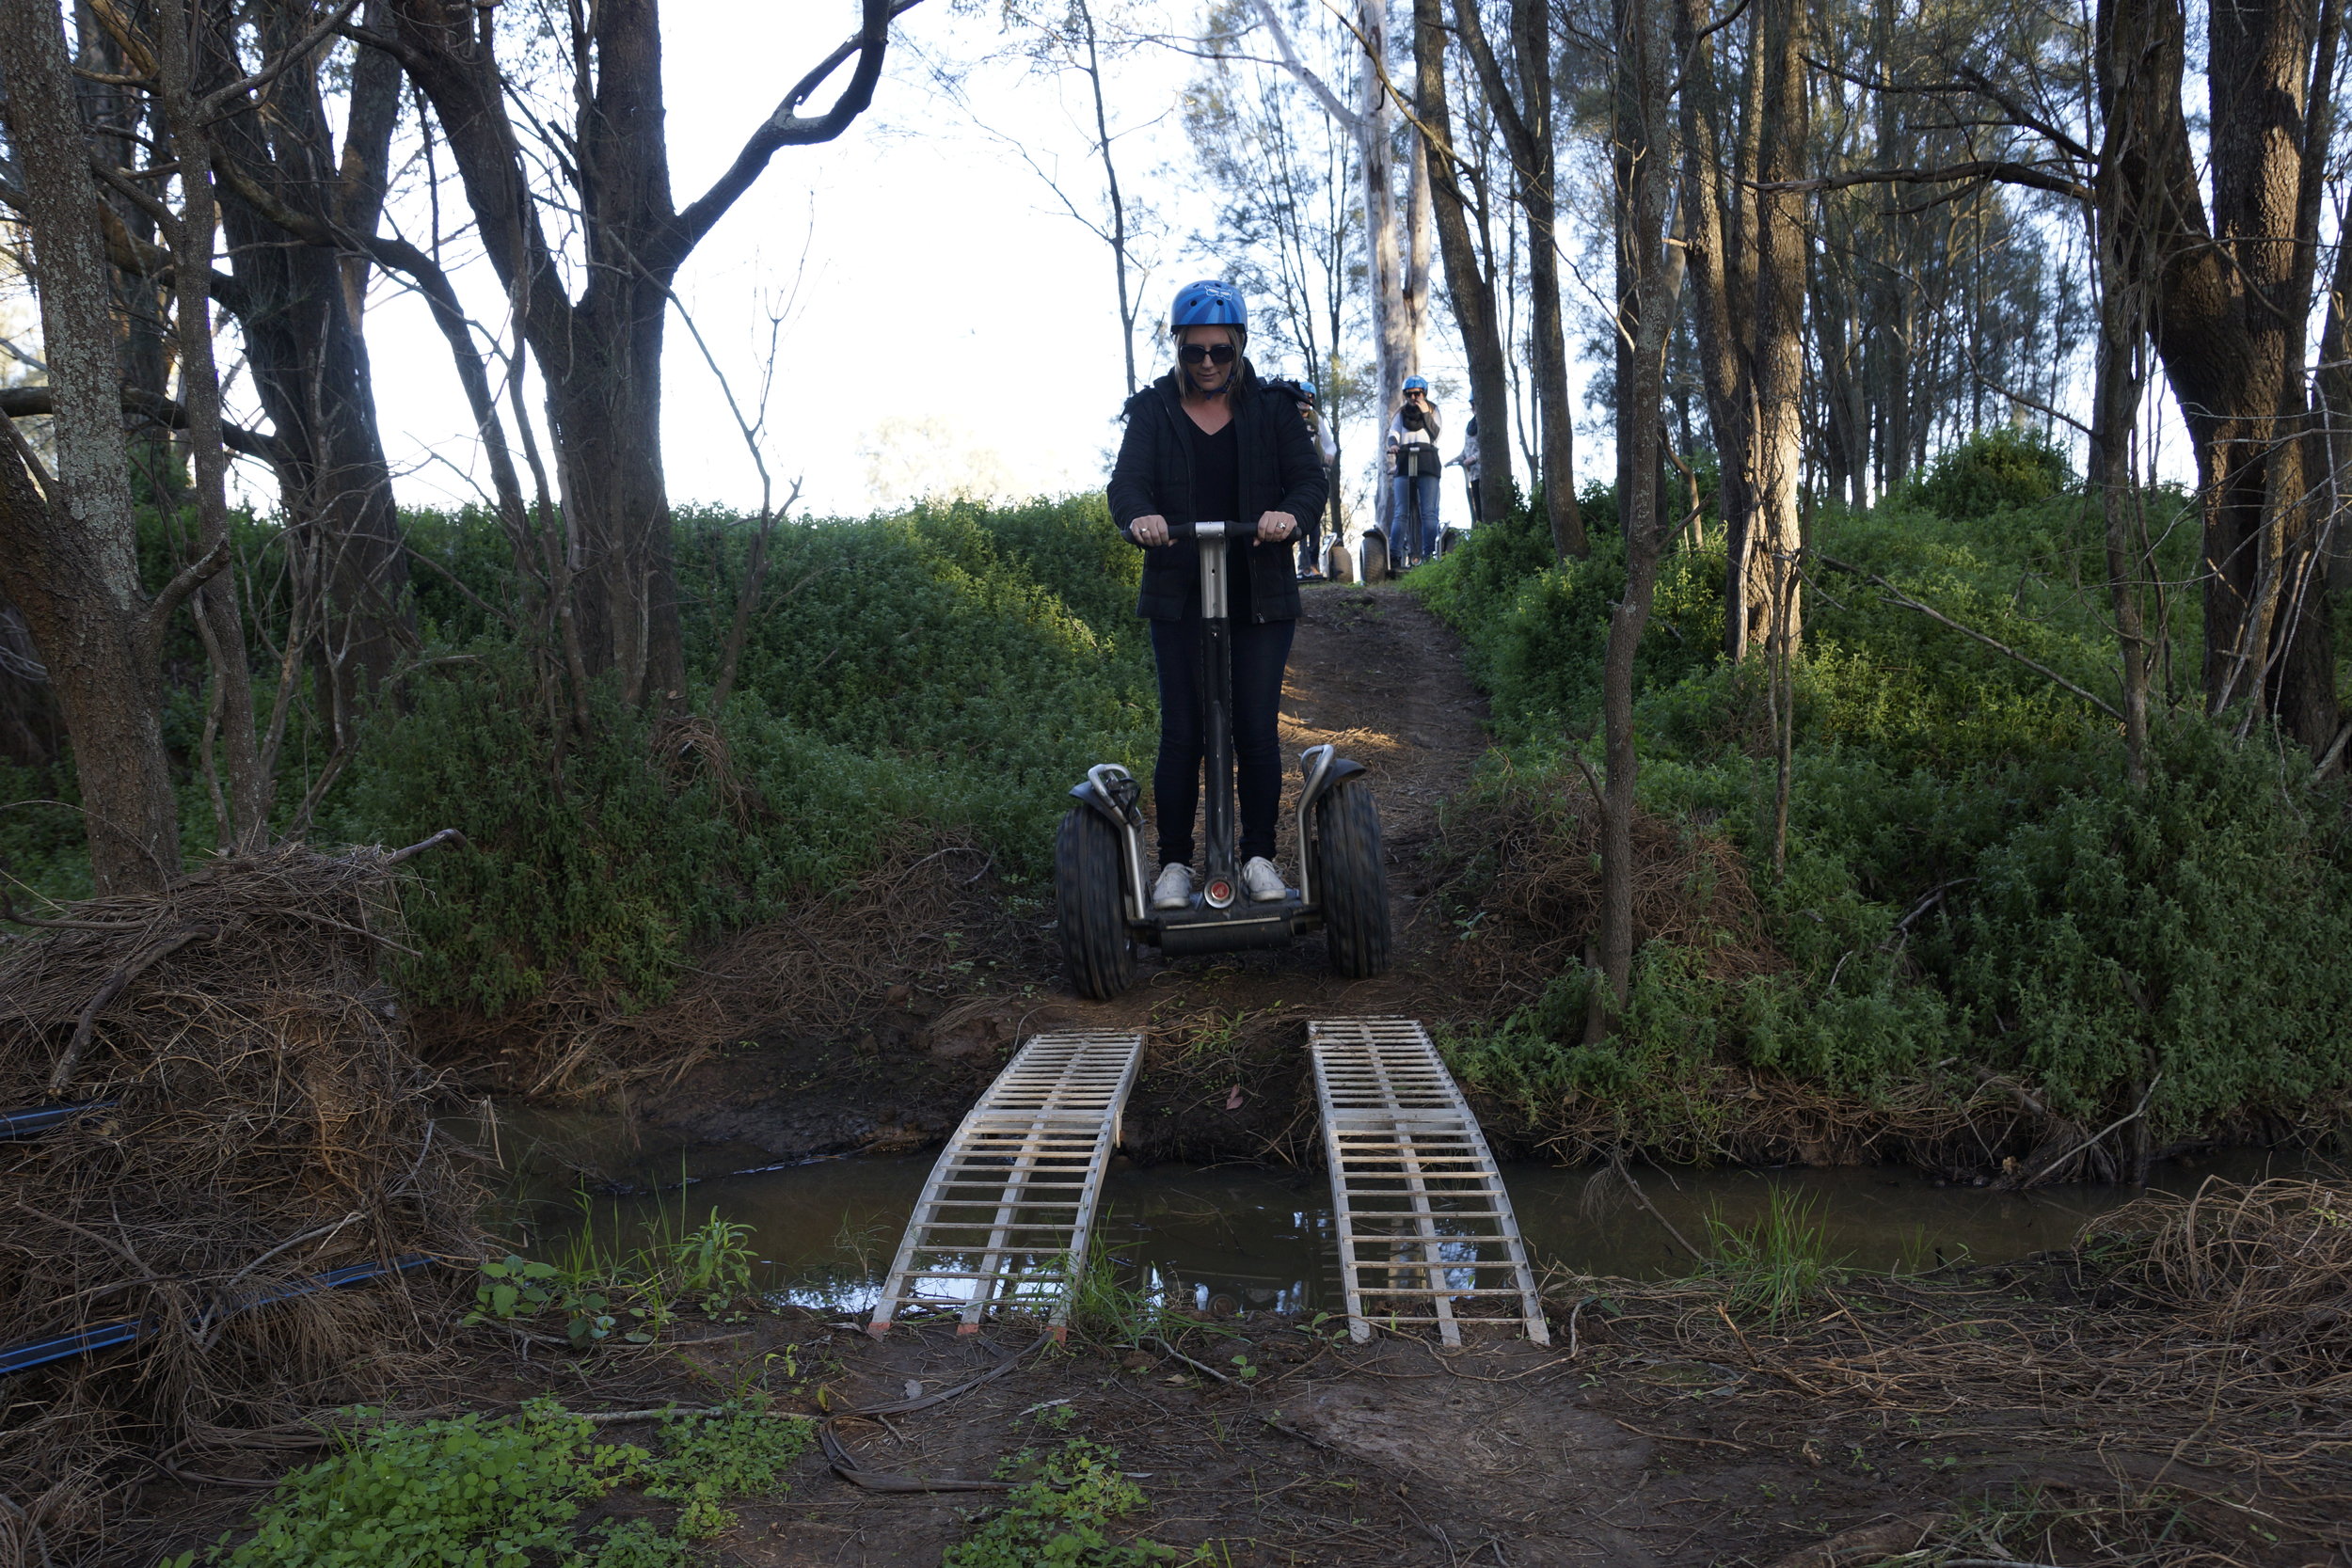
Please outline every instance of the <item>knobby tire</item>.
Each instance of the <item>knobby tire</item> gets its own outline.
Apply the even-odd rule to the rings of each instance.
[[[1391,938],[1378,814],[1370,785],[1359,778],[1334,784],[1318,806],[1316,821],[1318,868],[1330,963],[1335,971],[1348,978],[1369,978],[1384,973],[1390,962]]]
[[[1133,981],[1136,962],[1135,942],[1127,928],[1123,881],[1123,845],[1118,831],[1094,811],[1079,805],[1066,812],[1057,836],[1054,879],[1059,942],[1071,980],[1080,993],[1093,1000],[1108,1000],[1120,994]]]

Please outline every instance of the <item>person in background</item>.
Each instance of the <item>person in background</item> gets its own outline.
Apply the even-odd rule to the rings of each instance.
[[[1318,455],[1327,472],[1338,457],[1337,445],[1318,413],[1318,388],[1309,381],[1296,384],[1301,419],[1314,440]],[[1323,581],[1325,575],[1321,568],[1323,515],[1319,512],[1301,519],[1299,580],[1305,581]]]
[[[1465,423],[1463,444],[1459,453],[1449,465],[1461,467],[1465,475],[1468,516],[1473,528],[1484,522],[1480,484],[1482,475],[1477,417],[1474,413]]]
[[[1402,403],[1389,428],[1386,441],[1392,486],[1391,569],[1405,570],[1432,556],[1439,530],[1439,465],[1436,446],[1442,428],[1440,415],[1430,398],[1427,380],[1416,374],[1404,381]],[[1403,461],[1407,448],[1421,448],[1422,472],[1417,482],[1407,479]],[[1414,511],[1417,489],[1419,505],[1418,530]]]

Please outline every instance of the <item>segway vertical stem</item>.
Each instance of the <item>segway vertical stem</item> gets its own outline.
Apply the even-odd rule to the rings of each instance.
[[[1229,908],[1236,898],[1235,832],[1235,790],[1232,739],[1232,630],[1229,616],[1227,536],[1233,524],[1202,521],[1194,527],[1200,569],[1201,625],[1199,680],[1206,754],[1205,866],[1202,899],[1212,910]]]

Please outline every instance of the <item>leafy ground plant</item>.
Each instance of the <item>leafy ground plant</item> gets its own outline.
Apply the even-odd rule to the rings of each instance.
[[[1034,1478],[1008,1496],[1006,1505],[988,1517],[969,1538],[945,1554],[942,1568],[1147,1568],[1150,1564],[1214,1561],[1204,1547],[1190,1555],[1149,1539],[1114,1545],[1107,1527],[1147,1506],[1143,1489],[1120,1472],[1118,1450],[1075,1437],[1045,1456],[1025,1449],[1004,1463],[1000,1475],[1034,1470]]]
[[[361,1423],[338,1454],[288,1475],[255,1515],[250,1538],[168,1560],[161,1568],[370,1568],[382,1564],[464,1564],[470,1568],[680,1568],[693,1560],[689,1543],[725,1531],[738,1517],[723,1504],[736,1496],[780,1496],[783,1473],[811,1441],[807,1421],[769,1414],[764,1397],[755,1395],[707,1413],[685,1414],[663,1420],[659,1449],[595,1442],[596,1423],[547,1399],[530,1401],[516,1417],[468,1416],[414,1422],[381,1421],[372,1410],[352,1412]],[[674,1529],[645,1519],[600,1521],[582,1532],[577,1523],[585,1507],[628,1485],[681,1508]]]

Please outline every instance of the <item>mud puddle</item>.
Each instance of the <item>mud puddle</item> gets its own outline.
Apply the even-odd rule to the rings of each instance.
[[[516,1197],[516,1221],[525,1239],[544,1247],[591,1223],[602,1241],[626,1246],[703,1223],[712,1212],[751,1227],[750,1244],[771,1268],[778,1301],[851,1314],[870,1307],[936,1153],[828,1159],[777,1165],[754,1146],[686,1146],[631,1131],[617,1117],[580,1112],[504,1112],[496,1141]],[[1166,1304],[1215,1313],[1339,1311],[1341,1300],[1329,1188],[1324,1172],[1236,1164],[1132,1164],[1120,1158],[1108,1174],[1096,1238],[1124,1284]],[[1902,1167],[1643,1170],[1636,1173],[1651,1203],[1680,1234],[1705,1248],[1715,1229],[1756,1226],[1779,1194],[1821,1231],[1826,1255],[1858,1270],[1913,1272],[1956,1262],[2000,1263],[2067,1244],[2086,1221],[2138,1196],[2133,1187],[2075,1185],[2024,1194],[1947,1185]],[[1537,1269],[1648,1280],[1688,1274],[1692,1260],[1658,1221],[1621,1200],[1597,1207],[1589,1170],[1515,1163],[1503,1166],[1507,1188]],[[2242,1181],[2309,1171],[2306,1156],[2246,1150],[2158,1167],[2151,1185],[2184,1193],[2212,1175]]]

